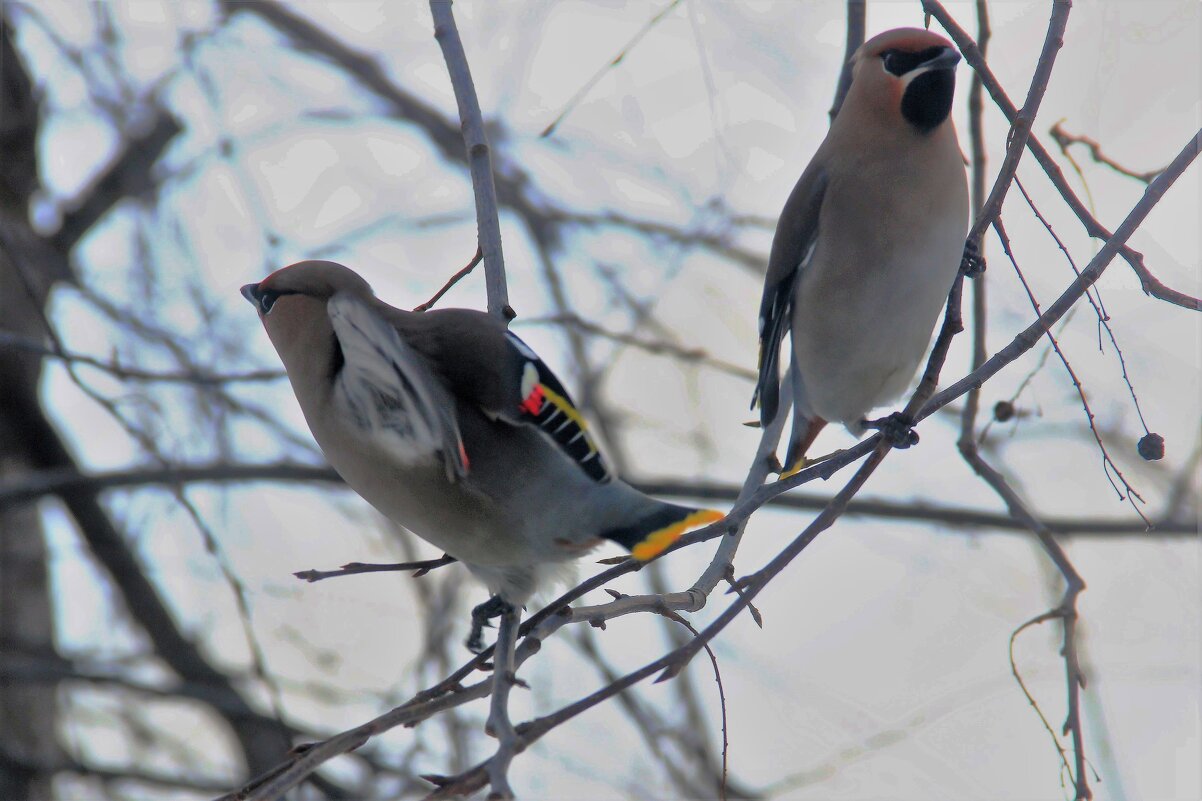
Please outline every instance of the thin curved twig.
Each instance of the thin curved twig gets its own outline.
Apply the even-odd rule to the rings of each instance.
[[[985,87],[997,106],[1013,125],[1017,117],[1018,111],[985,61],[975,42],[955,21],[938,0],[921,0],[924,12],[937,20],[959,48],[966,61],[980,76]],[[1111,232],[1094,217],[1068,184],[1060,167],[1052,156],[1034,136],[1027,138],[1027,145],[1052,183],[1091,237],[1108,241],[1112,240],[1117,232]],[[1202,311],[1202,300],[1167,286],[1154,276],[1144,263],[1142,254],[1124,244],[1119,252],[1139,277],[1144,292],[1158,299],[1195,311]]]

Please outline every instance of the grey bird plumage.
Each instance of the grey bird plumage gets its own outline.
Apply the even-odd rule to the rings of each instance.
[[[793,430],[784,467],[787,474],[803,464],[805,452],[826,422],[839,422],[855,434],[862,433],[868,412],[895,400],[910,387],[962,260],[968,220],[967,177],[950,114],[958,52],[941,36],[919,29],[896,29],[872,38],[856,52],[850,90],[829,131],[786,202],[773,241],[760,312],[760,373],[752,405],[759,403],[763,425],[787,411],[779,408],[782,341],[789,333],[793,360]]]
[[[254,305],[282,361],[309,428],[333,468],[373,507],[461,562],[501,600],[519,606],[564,565],[608,539],[620,543],[643,560],[657,555],[687,528],[721,518],[720,512],[693,509],[652,499],[612,475],[567,392],[537,355],[493,316],[463,308],[410,313],[379,301],[363,278],[335,262],[306,261],[282,269],[241,291]]]

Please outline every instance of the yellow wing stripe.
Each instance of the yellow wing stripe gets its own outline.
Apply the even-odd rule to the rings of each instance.
[[[718,521],[725,517],[724,513],[710,509],[703,509],[692,513],[683,519],[663,528],[651,532],[631,549],[632,556],[639,561],[647,561],[657,556],[683,535],[687,531],[693,528]]]
[[[558,394],[545,384],[540,384],[547,401],[551,403],[583,431],[592,453],[597,450],[588,433],[588,423],[568,399]]]

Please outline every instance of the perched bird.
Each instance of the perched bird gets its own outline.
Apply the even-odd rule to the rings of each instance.
[[[882,33],[865,43],[855,54],[850,89],[827,134],[784,205],[773,240],[759,317],[760,346],[759,377],[751,406],[760,405],[763,426],[779,413],[780,347],[787,331],[793,348],[793,425],[783,475],[804,467],[805,452],[827,422],[839,422],[857,436],[868,426],[881,428],[903,447],[915,441],[909,422],[895,416],[874,422],[864,419],[870,410],[896,400],[911,384],[963,258],[975,259],[975,253],[964,254],[969,208],[965,167],[950,114],[958,53],[947,40],[923,29],[901,28]]]
[[[463,563],[496,597],[474,609],[470,646],[477,650],[483,621],[502,612],[506,604],[521,605],[566,562],[579,557],[607,539],[628,548],[641,561],[657,556],[687,529],[722,518],[721,512],[688,508],[651,499],[611,474],[581,415],[557,378],[535,353],[494,316],[468,309],[445,309],[419,313],[397,309],[377,299],[366,281],[348,268],[329,261],[306,261],[278,270],[259,283],[245,285],[240,291],[254,306],[281,359],[310,430],[331,465],[350,486],[380,512]]]

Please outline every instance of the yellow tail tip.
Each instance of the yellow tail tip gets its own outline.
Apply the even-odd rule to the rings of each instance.
[[[694,528],[721,520],[726,515],[718,510],[704,509],[695,511],[679,521],[657,530],[651,532],[631,549],[631,553],[634,558],[640,561],[648,561],[659,555],[687,531]]]

